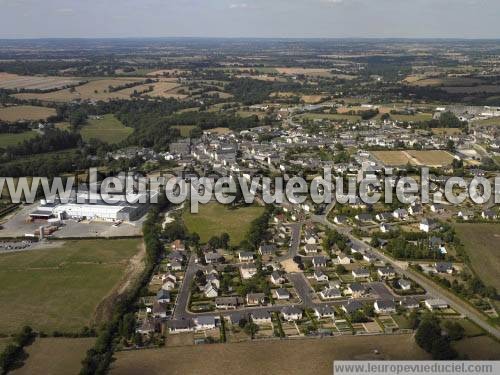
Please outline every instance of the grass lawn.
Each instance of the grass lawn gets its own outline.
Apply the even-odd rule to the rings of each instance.
[[[486,119],[475,122],[474,123],[474,124],[481,125],[485,125],[500,126],[500,117],[494,117],[492,118]]]
[[[455,225],[457,233],[465,246],[465,249],[470,259],[472,267],[476,273],[486,285],[494,286],[498,291],[500,288],[500,254],[498,244],[500,237],[500,224],[464,224],[460,223]]]
[[[410,329],[412,328],[409,320],[408,319],[405,315],[401,315],[394,314],[392,317],[400,329]]]
[[[177,126],[173,126],[173,128],[179,129],[181,137],[186,137],[186,138],[190,136],[190,131],[196,126],[192,125],[175,125]]]
[[[124,240],[96,240],[66,241],[60,247],[0,255],[0,317],[0,333],[5,334],[17,332],[24,325],[30,325],[35,329],[51,333],[55,330],[68,332],[77,331],[90,323],[96,308],[102,299],[109,294],[122,278],[130,258],[137,253],[140,239],[126,239]]]
[[[0,338],[0,352],[2,352],[7,346],[8,345],[12,343],[12,341],[13,341],[11,337],[3,337],[5,338]]]
[[[33,344],[24,348],[28,355],[28,357],[25,361],[23,366],[13,371],[12,374],[20,375],[27,374],[39,373],[55,375],[61,374],[78,373],[82,367],[81,362],[85,357],[87,350],[91,348],[95,342],[95,338],[37,338]]]
[[[205,205],[200,205],[199,213],[195,214],[191,213],[187,210],[183,212],[183,220],[189,231],[198,233],[202,242],[208,241],[212,236],[221,234],[227,232],[230,236],[231,240],[231,244],[236,245],[242,241],[249,228],[250,223],[264,212],[264,208],[259,206],[251,206],[233,209],[225,205],[211,202]]]
[[[71,126],[69,122],[58,122],[60,123],[56,123],[55,126],[57,129],[69,131],[71,128]]]
[[[113,115],[109,114],[104,116],[104,118],[100,120],[89,120],[88,124],[82,127],[81,133],[84,140],[89,140],[93,138],[112,144],[121,142],[129,136],[133,132],[133,128],[126,127],[117,119]]]
[[[26,131],[28,132],[18,133],[1,133],[0,136],[0,148],[3,148],[16,145],[21,142],[28,140],[37,136],[38,134],[37,132],[33,131]]]
[[[475,360],[500,360],[500,343],[492,338],[488,336],[480,336],[476,337],[465,338],[456,342],[452,345],[461,355],[466,354],[470,359]]]
[[[432,119],[432,114],[430,113],[417,113],[419,114],[409,115],[404,115],[390,114],[390,115],[393,120],[404,122],[418,122],[427,121]]]
[[[298,116],[305,119],[314,120],[319,119],[328,120],[339,121],[344,120],[353,121],[357,121],[361,120],[361,116],[357,115],[339,114],[328,114],[312,113],[308,113],[306,114],[305,114]]]

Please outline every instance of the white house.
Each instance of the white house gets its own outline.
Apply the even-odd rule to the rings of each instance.
[[[406,291],[411,289],[412,288],[412,284],[409,280],[403,279],[399,279],[398,282],[398,284],[401,289]]]
[[[316,281],[321,282],[326,282],[328,281],[328,277],[323,271],[319,270],[315,270],[313,275],[316,280]]]
[[[407,218],[408,217],[408,213],[406,210],[406,209],[401,208],[393,211],[393,217],[399,220],[403,220]]]
[[[336,263],[339,264],[346,265],[351,263],[351,258],[343,254],[339,254],[338,256],[337,254]]]
[[[357,279],[358,278],[368,278],[370,275],[369,271],[365,268],[360,268],[352,270],[352,276]]]
[[[330,318],[335,319],[335,314],[333,308],[327,305],[322,305],[314,308],[314,310],[315,314],[318,319],[325,318]]]
[[[312,244],[306,243],[304,246],[304,250],[306,254],[314,254],[318,253],[318,246],[316,244]]]
[[[396,312],[396,308],[394,302],[390,300],[377,300],[374,304],[374,309],[377,314],[388,314]]]
[[[424,301],[425,306],[430,310],[432,311],[435,310],[446,309],[448,308],[448,304],[444,301],[440,299],[428,299]]]
[[[271,316],[269,312],[267,311],[256,311],[250,314],[253,322],[256,324],[270,324],[271,322]]]
[[[213,316],[199,316],[195,318],[194,317],[193,321],[195,325],[195,330],[199,331],[215,329],[216,327],[216,318]]]
[[[420,226],[419,227],[421,231],[428,233],[432,231],[437,228],[438,224],[437,220],[425,218],[420,222]]]
[[[290,294],[287,289],[283,288],[277,288],[279,289],[275,289],[274,292],[276,299],[281,300],[286,300],[290,299]]]
[[[322,299],[327,300],[340,298],[343,296],[342,295],[339,289],[335,288],[326,288],[319,293]]]
[[[270,278],[271,282],[275,285],[279,285],[285,283],[285,279],[279,272],[275,271],[271,274]]]
[[[281,311],[283,318],[287,321],[293,321],[302,319],[302,310],[294,306],[285,306]]]

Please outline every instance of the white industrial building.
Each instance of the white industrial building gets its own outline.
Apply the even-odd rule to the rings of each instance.
[[[134,221],[140,219],[147,211],[149,207],[149,203],[140,203],[142,198],[149,202],[151,197],[149,193],[137,194],[115,194],[107,196],[105,202],[100,194],[84,192],[75,194],[67,203],[51,202],[42,200],[37,209],[30,213],[30,217],[37,219],[49,219],[54,217],[62,220],[67,219],[97,220],[106,221]]]

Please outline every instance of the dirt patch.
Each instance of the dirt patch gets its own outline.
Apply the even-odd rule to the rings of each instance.
[[[289,260],[282,261],[281,264],[287,273],[301,272],[297,264],[291,259],[287,259]]]
[[[155,350],[145,350],[116,353],[117,361],[112,364],[111,372],[117,374],[135,374],[139,373],[156,374],[164,374],[167,368],[170,375],[181,374],[219,374],[223,372],[234,374],[259,374],[263,373],[292,375],[297,374],[305,375],[314,374],[331,374],[333,360],[348,359],[376,359],[381,360],[428,359],[428,355],[416,345],[412,335],[399,335],[395,336],[372,336],[366,337],[356,336],[319,339],[278,340],[225,344],[201,345],[185,347],[171,347]],[[379,355],[374,354],[375,349],[379,351]]]
[[[42,374],[53,375],[78,373],[82,367],[81,362],[84,358],[87,350],[91,348],[95,341],[95,338],[42,338],[36,340],[33,344],[25,348],[28,356],[24,366],[11,372],[13,374],[19,375],[28,374]]]
[[[95,311],[92,320],[92,325],[97,325],[110,319],[112,315],[115,303],[119,297],[123,295],[134,281],[137,280],[140,275],[143,271],[145,266],[144,261],[147,252],[143,241],[139,246],[139,252],[130,259],[122,279],[116,287],[100,302]]]

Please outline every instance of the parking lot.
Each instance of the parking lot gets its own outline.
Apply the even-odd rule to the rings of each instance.
[[[123,223],[115,227],[112,222],[92,221],[84,221],[78,222],[74,220],[64,220],[60,228],[52,234],[53,237],[60,238],[77,238],[86,237],[90,238],[107,237],[118,237],[137,236],[142,234],[142,224],[144,218],[133,223]],[[36,205],[25,205],[3,218],[0,225],[4,228],[0,230],[0,238],[5,238],[24,237],[27,235],[33,235],[35,231],[41,226],[51,225],[44,220],[28,221],[29,215],[36,207]]]

